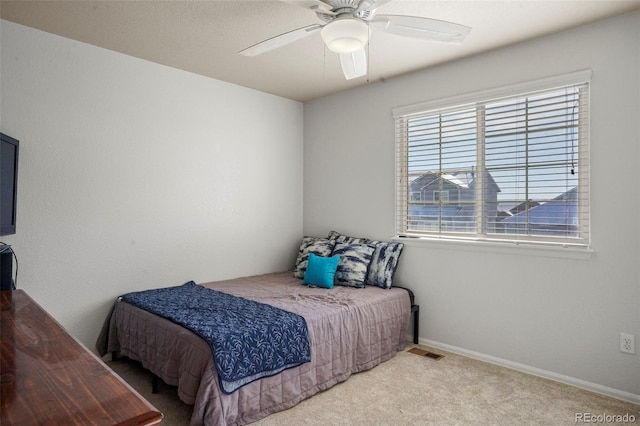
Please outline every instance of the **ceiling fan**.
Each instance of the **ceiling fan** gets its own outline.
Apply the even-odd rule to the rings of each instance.
[[[397,35],[419,39],[461,44],[470,31],[470,27],[445,21],[415,16],[391,15],[376,15],[376,9],[392,0],[281,0],[313,11],[325,24],[315,24],[293,30],[258,43],[238,53],[245,56],[255,56],[286,45],[319,32],[328,49],[339,54],[344,75],[347,80],[367,75],[367,62],[365,46],[369,39],[370,29],[380,30]]]

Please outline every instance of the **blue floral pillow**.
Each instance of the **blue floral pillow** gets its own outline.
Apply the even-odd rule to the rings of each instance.
[[[335,241],[317,237],[311,237],[305,236],[302,240],[299,250],[293,274],[295,278],[303,279],[308,263],[309,254],[313,253],[318,256],[325,257],[331,256],[333,249],[335,245]]]
[[[336,243],[331,256],[340,256],[340,260],[338,266],[335,277],[335,284],[340,285],[360,288],[364,287],[366,282],[370,263],[376,246],[372,244],[358,244]]]
[[[325,257],[316,256],[315,254],[311,253],[309,255],[307,267],[304,275],[303,284],[313,286],[331,289],[334,285],[334,280],[340,258],[339,256]]]
[[[404,246],[402,243],[390,242],[377,242],[375,247],[367,277],[366,284],[377,286],[387,289],[391,287],[393,282],[393,278]]]

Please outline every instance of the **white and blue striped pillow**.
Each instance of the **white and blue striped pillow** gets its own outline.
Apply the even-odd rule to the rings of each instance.
[[[373,254],[366,282],[366,284],[376,286],[387,289],[392,286],[395,272],[397,268],[398,262],[404,246],[402,243],[390,242],[377,242],[375,245],[375,250]]]
[[[341,243],[364,244],[370,244],[371,240],[367,238],[359,237],[353,237],[344,235],[336,231],[330,231],[327,238],[330,240],[334,240],[337,243]]]
[[[330,231],[327,238],[338,243],[373,244],[377,247],[372,256],[368,274],[366,280],[366,285],[372,285],[387,289],[392,286],[395,272],[397,268],[398,262],[404,246],[402,243],[379,241],[375,241],[367,238],[347,236],[335,231]]]
[[[335,276],[335,284],[338,285],[361,288],[365,286],[372,257],[376,247],[372,244],[351,244],[338,242],[335,246],[331,256],[340,256],[340,260],[338,266]]]
[[[331,256],[333,249],[335,245],[335,241],[323,238],[305,236],[302,240],[299,250],[295,266],[293,275],[297,278],[303,279],[308,263],[309,254],[313,253],[318,256],[325,257]]]

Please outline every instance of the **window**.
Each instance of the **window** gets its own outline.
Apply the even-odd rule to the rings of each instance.
[[[470,237],[476,239],[527,242],[541,242],[589,246],[589,225],[588,132],[590,72],[581,72],[564,76],[470,95],[440,102],[395,109],[396,144],[397,232],[401,235],[451,237]]]
[[[433,196],[433,200],[436,201],[442,200],[443,201],[449,201],[449,192],[448,190],[445,190],[441,191],[434,191]]]

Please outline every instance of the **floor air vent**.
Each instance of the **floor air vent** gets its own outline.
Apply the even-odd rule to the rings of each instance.
[[[420,356],[424,356],[431,359],[435,360],[439,360],[445,357],[442,355],[418,348],[413,348],[407,351],[409,352]]]

